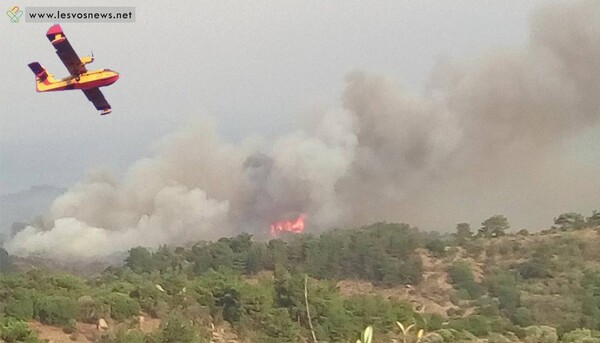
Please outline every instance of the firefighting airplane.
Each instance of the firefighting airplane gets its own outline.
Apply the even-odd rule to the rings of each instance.
[[[56,50],[57,54],[71,75],[62,79],[54,79],[53,74],[49,74],[44,67],[37,62],[30,63],[28,66],[36,76],[36,88],[37,92],[58,91],[76,89],[81,89],[86,96],[94,105],[96,109],[101,111],[100,115],[105,115],[111,113],[111,107],[100,90],[99,88],[113,84],[119,77],[118,73],[108,69],[89,71],[84,66],[94,61],[93,55],[79,58],[64,34],[60,25],[55,24],[47,31],[46,35]]]

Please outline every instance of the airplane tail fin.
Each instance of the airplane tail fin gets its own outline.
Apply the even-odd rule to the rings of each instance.
[[[27,65],[29,66],[29,67],[36,76],[36,77],[39,81],[43,81],[47,79],[48,78],[48,74],[45,68],[38,63],[39,62],[33,62]]]
[[[45,68],[37,62],[33,62],[28,65],[36,77],[36,89],[38,92],[49,91],[48,86],[58,81],[54,79],[52,74],[49,74]]]

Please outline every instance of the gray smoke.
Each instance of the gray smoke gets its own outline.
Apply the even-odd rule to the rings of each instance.
[[[600,1],[569,1],[541,9],[531,18],[531,39],[525,50],[498,50],[463,63],[454,61],[441,63],[433,70],[425,96],[411,94],[386,77],[357,72],[349,74],[341,108],[311,116],[303,128],[270,141],[255,141],[234,145],[219,140],[210,122],[199,123],[165,139],[152,157],[135,162],[121,182],[105,172],[95,171],[54,201],[45,227],[27,227],[6,244],[10,253],[21,255],[39,253],[58,258],[83,257],[96,258],[137,245],[181,244],[200,239],[210,239],[243,231],[265,237],[269,223],[307,213],[307,229],[315,232],[337,226],[358,225],[376,220],[403,221],[433,229],[450,230],[457,221],[473,220],[475,224],[492,214],[504,213],[518,225],[541,225],[563,210],[594,208],[599,203],[600,179],[594,167],[581,167],[564,155],[564,141],[598,124],[600,108]]]

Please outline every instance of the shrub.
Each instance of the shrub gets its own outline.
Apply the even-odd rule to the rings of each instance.
[[[525,329],[525,340],[524,338],[525,343],[556,343],[558,340],[557,330],[555,328],[547,326],[530,326]]]
[[[563,335],[562,341],[566,343],[600,343],[600,337],[593,337],[591,330],[587,329],[577,329]]]
[[[35,343],[40,342],[35,333],[32,332],[26,322],[11,317],[7,317],[0,320],[0,339],[8,343],[24,342],[31,343]]]
[[[433,331],[441,329],[443,325],[444,319],[441,315],[437,314],[425,314],[423,318],[426,324],[426,330],[429,331]]]
[[[511,342],[510,339],[501,334],[497,333],[491,333],[488,337],[488,343],[509,343]]]
[[[441,329],[436,332],[443,338],[444,342],[451,343],[449,342],[464,341],[472,341],[477,339],[473,334],[467,331],[463,330],[459,330],[451,328],[444,328],[446,329]]]
[[[76,301],[67,297],[61,296],[45,296],[38,299],[35,304],[35,316],[41,322],[45,324],[57,326],[64,326],[69,324],[71,320],[76,319],[78,314],[78,305]]]
[[[546,278],[551,276],[548,270],[550,265],[542,259],[538,258],[533,259],[522,263],[517,266],[517,271],[523,279],[542,278]]]
[[[107,299],[107,301],[110,306],[110,314],[113,319],[120,321],[127,319],[135,315],[139,314],[140,310],[140,306],[137,301],[124,294],[118,293],[111,293]]]
[[[72,334],[76,333],[77,329],[77,324],[75,320],[73,319],[74,320],[70,320],[68,324],[67,324],[62,328],[64,333],[68,334]]]
[[[475,240],[469,241],[467,241],[463,246],[469,256],[478,257],[485,249],[485,241],[480,238]]]
[[[443,337],[440,334],[433,332],[424,336],[422,340],[419,342],[426,343],[443,343],[444,341]]]
[[[444,342],[453,342],[455,339],[453,332],[456,330],[446,329],[441,329],[436,332],[442,337],[442,338]]]
[[[491,331],[491,325],[490,320],[485,317],[479,315],[469,316],[469,317],[454,319],[450,321],[448,327],[459,331],[464,330],[469,332],[479,337],[487,336]]]
[[[30,293],[29,297],[25,294],[17,294],[10,297],[6,300],[4,307],[4,311],[7,315],[23,320],[29,320],[33,318],[34,314],[34,305],[33,298]]]
[[[476,304],[477,306],[476,313],[481,315],[488,316],[498,316],[500,313],[499,304],[499,300],[491,297],[487,296],[477,299]]]
[[[522,327],[526,327],[531,325],[535,322],[534,321],[531,311],[527,308],[523,307],[518,307],[512,315],[511,318],[512,322],[516,325],[518,325]]]
[[[454,285],[457,290],[466,292],[468,298],[473,299],[480,295],[480,289],[479,284],[475,283],[473,273],[469,264],[462,262],[457,262],[452,265],[448,271],[450,282]]]
[[[148,314],[152,317],[156,318],[162,315],[166,315],[163,310],[165,306],[168,306],[167,302],[168,296],[164,293],[157,289],[154,283],[150,282],[144,282],[137,287],[134,291],[130,293],[130,296],[138,302],[141,308],[141,310]]]
[[[162,323],[156,338],[156,343],[171,343],[175,342],[180,343],[198,343],[206,341],[199,333],[195,327],[187,320],[180,315],[172,312],[168,317],[166,321]]]
[[[101,318],[107,318],[110,313],[110,306],[106,304],[101,301],[94,299],[90,296],[83,296],[78,299],[79,311],[78,317],[80,321],[87,323],[96,323]]]
[[[130,330],[126,330],[122,329],[117,330],[115,334],[114,333],[114,338],[111,339],[111,343],[143,343],[147,342],[147,337],[145,333],[138,331]]]

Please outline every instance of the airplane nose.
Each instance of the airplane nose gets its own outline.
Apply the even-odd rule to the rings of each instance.
[[[116,72],[111,72],[107,78],[107,85],[108,85],[112,84],[118,80],[120,75]]]

